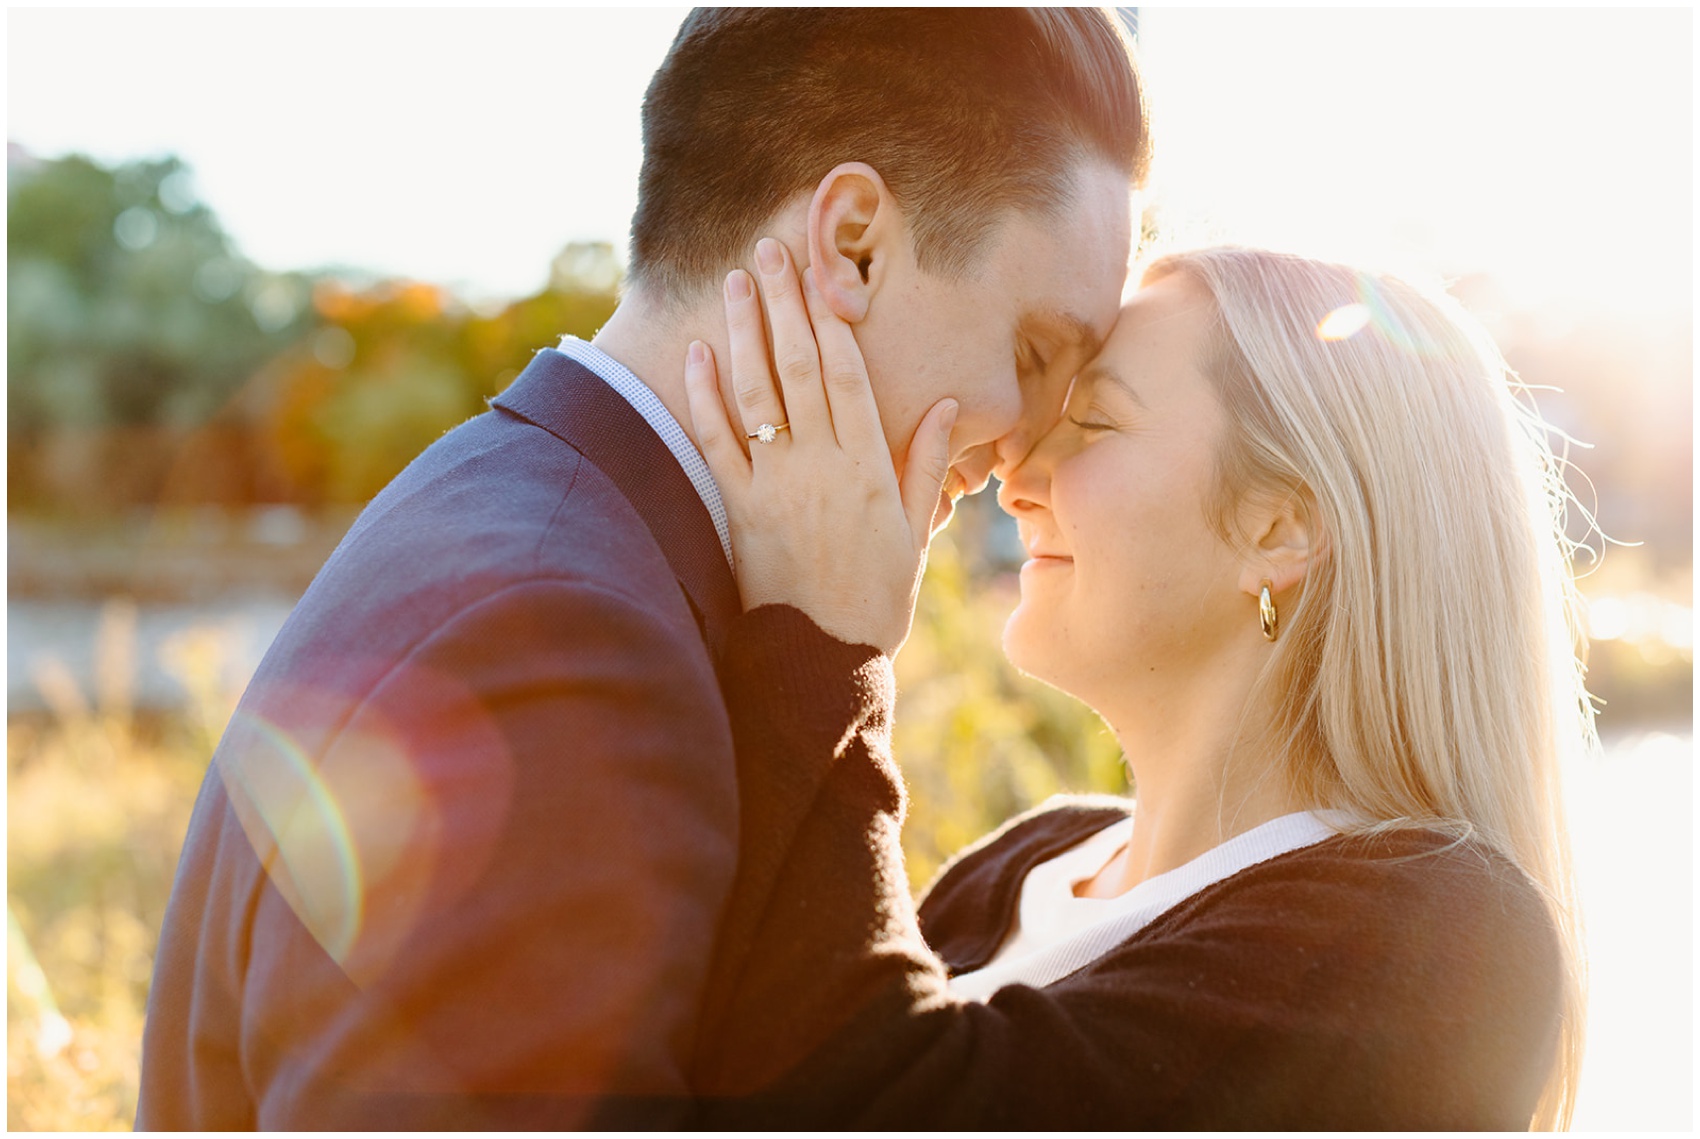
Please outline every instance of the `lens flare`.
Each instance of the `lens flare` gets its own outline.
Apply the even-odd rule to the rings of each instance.
[[[1400,351],[1420,357],[1431,356],[1437,346],[1413,335],[1391,306],[1381,284],[1370,274],[1358,272],[1355,276],[1358,300],[1337,307],[1323,316],[1316,325],[1315,334],[1324,343],[1339,343],[1351,340],[1368,329],[1385,342]]]
[[[216,758],[231,807],[272,885],[317,942],[357,986],[376,983],[436,907],[449,907],[480,881],[505,835],[513,791],[513,763],[504,738],[488,713],[455,677],[416,667],[396,686],[407,695],[396,709],[370,699],[351,714],[343,694],[307,686],[276,684],[233,716]]]
[[[1352,303],[1335,309],[1326,315],[1317,325],[1316,333],[1321,340],[1330,342],[1348,339],[1359,332],[1371,322],[1372,315],[1368,306],[1362,303]]]
[[[357,847],[338,800],[300,746],[280,728],[256,715],[239,713],[220,755],[226,791],[262,864],[284,897],[327,952],[340,963],[346,960],[360,932],[364,884]]]

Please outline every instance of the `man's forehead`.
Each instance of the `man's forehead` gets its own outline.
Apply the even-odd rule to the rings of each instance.
[[[1030,335],[1040,334],[1060,347],[1080,345],[1089,354],[1096,352],[1115,324],[1130,262],[1133,201],[1124,176],[1105,170],[1083,180],[1083,191],[1055,218],[1018,210],[1005,222],[996,261],[998,278],[1008,283],[1022,329]]]
[[[1040,272],[1029,275],[1020,317],[1023,324],[1061,346],[1081,346],[1089,355],[1097,351],[1114,327],[1127,274],[1129,251],[1124,241],[1113,248],[1075,250],[1075,256],[1058,256]]]

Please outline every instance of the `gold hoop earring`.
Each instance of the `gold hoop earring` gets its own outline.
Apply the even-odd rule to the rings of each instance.
[[[1272,597],[1270,581],[1264,580],[1261,584],[1259,598],[1259,617],[1262,634],[1270,643],[1277,639],[1278,625],[1278,614]]]

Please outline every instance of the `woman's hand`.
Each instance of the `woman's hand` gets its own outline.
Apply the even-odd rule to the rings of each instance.
[[[795,605],[835,638],[894,654],[907,638],[933,520],[949,462],[949,436],[958,411],[955,400],[941,400],[921,419],[908,448],[905,471],[895,472],[863,360],[849,325],[832,313],[805,271],[801,283],[783,243],[766,238],[758,247],[760,299],[749,274],[737,269],[726,280],[724,296],[730,343],[732,397],[742,424],[730,425],[712,353],[700,340],[689,347],[685,382],[696,436],[728,508],[737,580],[746,610],[775,603]],[[764,301],[780,377],[776,385],[764,335]],[[761,425],[787,425],[762,443]]]

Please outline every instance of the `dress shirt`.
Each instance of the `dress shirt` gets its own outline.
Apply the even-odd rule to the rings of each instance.
[[[558,350],[594,373],[628,401],[658,435],[676,459],[700,497],[712,520],[729,566],[733,564],[728,520],[722,496],[705,460],[680,425],[653,391],[628,368],[591,343],[566,334],[561,340]]]

